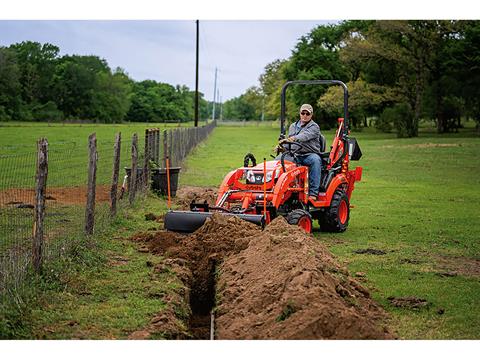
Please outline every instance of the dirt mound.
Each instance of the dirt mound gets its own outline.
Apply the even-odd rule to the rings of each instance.
[[[288,225],[283,217],[278,217],[243,251],[228,258],[221,267],[218,286],[220,302],[217,306],[217,337],[223,339],[374,339],[393,338],[381,324],[386,315],[382,309],[371,300],[368,290],[349,276],[348,272],[339,265],[325,247],[298,227]]]
[[[202,203],[205,201],[212,206],[215,204],[217,197],[217,190],[212,188],[207,188],[186,186],[179,189],[176,194],[176,198],[174,199],[174,203],[178,205],[183,209],[188,210],[190,209],[190,204],[192,200],[198,203]]]
[[[190,332],[194,338],[209,338],[210,310],[216,308],[215,333],[216,339],[381,339],[394,337],[381,325],[386,316],[382,309],[370,298],[368,290],[350,277],[346,269],[342,268],[323,245],[299,228],[287,224],[283,217],[277,218],[263,231],[257,226],[234,217],[215,214],[196,232],[188,236],[162,231],[137,235],[134,240],[142,241],[151,252],[165,256],[167,261],[173,261],[176,266],[173,270],[189,289],[185,294],[191,307]],[[171,265],[159,265],[159,271]],[[188,270],[182,270],[182,263]]]

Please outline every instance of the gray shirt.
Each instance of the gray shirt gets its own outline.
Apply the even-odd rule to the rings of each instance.
[[[317,123],[311,120],[305,125],[301,127],[301,121],[299,120],[289,126],[288,137],[294,136],[295,140],[296,141],[302,144],[302,149],[299,150],[299,153],[305,154],[310,153],[321,153],[320,136],[320,129]]]

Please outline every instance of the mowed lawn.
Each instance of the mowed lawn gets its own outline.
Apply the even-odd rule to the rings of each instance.
[[[314,237],[327,245],[340,261],[346,264],[352,275],[356,274],[372,291],[372,295],[390,314],[390,325],[402,339],[480,339],[480,247],[479,243],[480,225],[480,161],[479,157],[480,137],[471,129],[463,129],[459,134],[439,135],[432,131],[423,130],[417,139],[397,139],[394,134],[381,134],[371,128],[351,135],[358,139],[363,155],[359,162],[351,162],[351,167],[360,166],[364,168],[362,181],[357,183],[352,198],[352,211],[348,230],[341,234],[320,233],[316,223]],[[270,155],[278,137],[279,130],[273,127],[220,127],[188,157],[180,176],[181,185],[207,186],[217,188],[228,171],[242,165],[245,153],[253,153],[259,162]],[[419,308],[396,308],[389,302],[390,297],[414,297],[427,301],[427,305]],[[358,254],[354,251],[367,249],[382,250],[384,255]],[[332,141],[333,131],[326,131],[327,145]]]
[[[121,156],[121,168],[131,165],[131,146],[133,133],[138,133],[139,153],[143,153],[145,129],[150,128],[158,128],[162,131],[177,128],[179,124],[173,123],[135,123],[113,124],[65,124],[57,123],[49,125],[45,123],[17,122],[0,123],[0,166],[2,170],[0,177],[0,190],[11,188],[30,188],[34,186],[36,155],[36,143],[39,138],[47,138],[49,145],[49,176],[48,185],[56,187],[86,185],[88,162],[88,138],[90,134],[96,133],[98,158],[97,173],[97,183],[106,185],[110,182],[112,174],[114,143],[116,134],[120,132],[122,137]],[[181,123],[183,127],[193,126],[193,122]],[[125,175],[123,168],[121,175]]]
[[[11,148],[17,150],[22,147],[35,146],[37,140],[42,137],[46,137],[50,143],[84,142],[86,145],[89,134],[96,133],[98,142],[113,142],[115,138],[115,133],[121,132],[123,138],[131,141],[132,135],[136,132],[141,140],[146,128],[150,128],[169,129],[178,127],[178,123],[133,123],[111,124],[71,124],[55,123],[49,124],[45,123],[25,122],[0,122],[0,146],[4,149]],[[181,123],[181,126],[186,127],[194,126],[192,122]]]

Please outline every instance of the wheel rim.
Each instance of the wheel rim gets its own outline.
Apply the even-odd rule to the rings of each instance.
[[[312,228],[312,223],[310,219],[306,216],[304,216],[300,218],[298,222],[298,226],[299,226],[303,229],[308,233],[310,233]]]
[[[340,219],[341,224],[345,224],[347,220],[348,216],[348,208],[346,203],[343,199],[340,204],[339,211],[339,221]]]

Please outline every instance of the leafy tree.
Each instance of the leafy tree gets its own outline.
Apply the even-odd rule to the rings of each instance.
[[[285,82],[286,82],[284,73],[287,65],[288,67],[288,60],[283,60],[277,59],[271,63],[267,64],[262,75],[259,78],[261,93],[264,98],[264,118],[272,120],[280,118],[281,104],[281,90]],[[291,93],[287,92],[286,106],[287,110],[295,108],[295,104],[292,100]]]
[[[0,47],[0,121],[15,119],[18,119],[19,110],[22,103],[21,94],[20,71],[16,59],[16,55],[14,51],[4,47]]]
[[[64,56],[60,61],[55,70],[55,74],[53,78],[53,87],[54,91],[57,95],[57,103],[60,110],[64,113],[67,118],[88,119],[93,118],[96,112],[93,108],[94,97],[97,84],[97,75],[89,66],[91,59],[87,60],[79,56]]]
[[[263,95],[260,89],[256,87],[250,87],[245,93],[238,97],[229,100],[224,103],[224,118],[228,119],[241,120],[261,120],[262,103]]]
[[[365,79],[389,85],[397,88],[399,93],[405,98],[414,112],[413,121],[408,123],[408,129],[399,129],[398,133],[408,137],[417,136],[419,119],[424,109],[423,102],[427,91],[429,80],[433,79],[438,80],[439,69],[437,63],[442,56],[442,50],[447,48],[449,36],[452,31],[452,22],[442,21],[376,21],[360,34],[351,34],[346,41],[347,45],[342,52],[343,60],[349,64],[368,64],[361,69],[366,73]],[[440,107],[437,100],[435,113],[439,114]],[[436,94],[437,99],[441,99],[442,94]]]
[[[365,127],[368,116],[378,115],[381,111],[385,107],[393,104],[401,99],[401,95],[397,93],[395,88],[374,84],[370,84],[360,78],[358,80],[347,83],[349,91],[349,116],[351,124],[355,128],[359,128],[363,122]],[[318,106],[331,118],[330,123],[339,117],[343,117],[343,89],[338,86],[331,86],[328,90],[318,101]]]
[[[132,82],[121,68],[117,68],[113,75],[109,72],[99,72],[97,75],[96,85],[94,91],[94,95],[92,100],[93,118],[109,123],[113,123],[122,121],[130,107]]]
[[[51,90],[51,83],[58,57],[59,51],[58,47],[49,43],[41,44],[37,42],[25,41],[10,46],[10,49],[15,51],[20,73],[20,81],[22,85],[22,98],[25,103],[42,103],[53,99],[54,95]]]
[[[461,94],[461,96],[464,100],[465,104],[464,108],[466,114],[474,119],[477,124],[477,129],[480,133],[480,89],[479,85],[480,81],[480,21],[462,21],[458,23],[459,28],[458,41],[453,42],[451,46],[450,68],[455,78],[458,79],[459,87],[457,94]]]
[[[345,82],[349,81],[349,74],[344,64],[340,61],[339,52],[343,45],[343,39],[345,35],[345,27],[339,24],[334,25],[318,26],[305,36],[301,37],[291,55],[284,72],[286,80],[308,80],[331,79],[341,80]],[[321,109],[316,109],[317,105],[317,100],[327,91],[328,87],[324,86],[309,86],[299,85],[291,87],[288,91],[292,92],[292,98],[295,104],[292,114],[296,114],[299,107],[302,103],[309,103],[313,105],[316,118],[324,118],[326,114],[322,113]],[[332,124],[324,124],[327,126]]]

